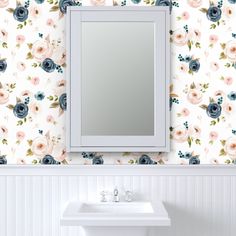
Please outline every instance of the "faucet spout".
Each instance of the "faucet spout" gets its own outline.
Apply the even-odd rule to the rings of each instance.
[[[115,202],[119,202],[119,194],[118,196],[119,193],[117,188],[115,188],[113,192],[114,196],[113,194],[113,201]]]

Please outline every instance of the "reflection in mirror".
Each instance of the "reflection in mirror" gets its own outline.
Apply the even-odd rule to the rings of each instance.
[[[154,22],[82,22],[82,57],[81,55],[82,66],[82,135],[87,136],[98,136],[114,135],[132,136],[154,135],[154,65],[155,61],[154,54],[155,50],[154,45],[155,40],[154,35]]]

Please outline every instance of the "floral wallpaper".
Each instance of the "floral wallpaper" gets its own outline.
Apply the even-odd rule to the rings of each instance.
[[[178,0],[174,1],[164,0],[59,0],[0,0],[0,164],[147,164],[236,164],[236,17],[236,0]],[[170,101],[172,122],[170,126],[172,146],[172,151],[167,153],[83,153],[67,157],[65,147],[65,115],[66,109],[65,76],[66,60],[65,41],[65,21],[66,7],[71,5],[81,6],[142,6],[165,5],[170,7],[172,22],[170,34],[170,41],[172,49],[172,71],[170,93]]]

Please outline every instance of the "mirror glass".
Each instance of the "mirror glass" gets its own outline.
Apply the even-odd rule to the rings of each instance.
[[[82,111],[82,135],[89,136],[104,136],[109,135],[113,136],[117,135],[130,136],[154,135],[154,66],[155,60],[154,55],[155,49],[154,26],[154,22],[82,22],[82,40],[81,44],[82,52],[81,56],[82,66]]]

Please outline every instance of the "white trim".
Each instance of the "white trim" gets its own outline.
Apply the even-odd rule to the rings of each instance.
[[[169,36],[170,20],[169,7],[161,7],[156,7],[107,7],[68,7],[67,10],[67,49],[68,53],[67,60],[67,64],[70,71],[67,74],[68,90],[67,88],[68,98],[67,125],[66,134],[67,152],[93,151],[99,152],[121,152],[125,151],[134,152],[156,152],[160,151],[165,152],[170,152],[169,129],[170,120],[169,109],[169,91],[170,50],[168,40]],[[81,36],[81,28],[77,25],[84,21],[148,21],[155,23],[155,34],[160,35],[160,39],[155,41],[155,74],[154,72],[155,88],[154,96],[155,98],[155,114],[154,135],[150,136],[114,136],[82,136],[81,131],[81,97],[77,95],[81,87],[81,57],[78,61],[78,56],[81,50]],[[165,58],[160,58],[160,55],[165,55]],[[73,45],[77,47],[71,50]],[[158,77],[156,71],[158,67]],[[158,93],[160,97],[156,99]],[[70,113],[73,109],[73,115]],[[161,32],[167,32],[164,34]]]
[[[236,166],[232,165],[199,165],[195,166],[191,165],[186,166],[178,165],[149,165],[151,166],[143,165],[79,165],[50,166],[40,165],[27,165],[23,166],[15,165],[2,165],[0,168],[0,176],[236,176]]]

